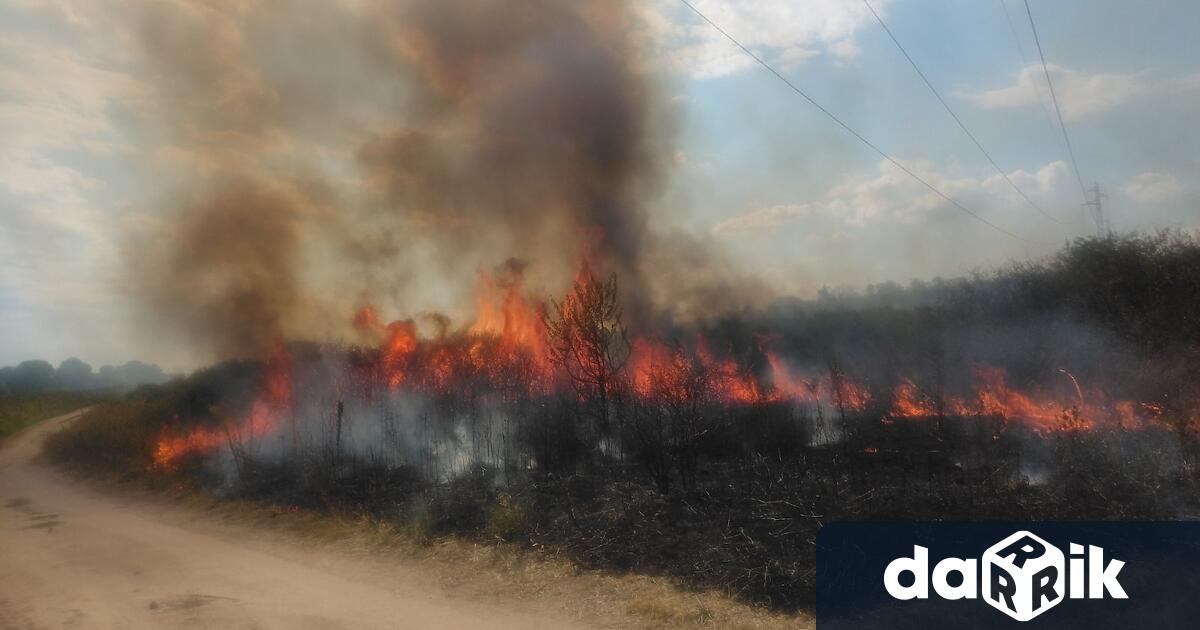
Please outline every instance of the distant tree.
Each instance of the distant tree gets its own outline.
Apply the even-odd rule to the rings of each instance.
[[[107,388],[118,387],[119,381],[116,368],[111,365],[102,365],[97,372],[97,383],[99,387]]]
[[[167,376],[159,366],[138,361],[130,361],[120,366],[104,365],[98,371],[95,380],[98,387],[109,388],[128,389],[145,384],[158,384],[167,381]]]
[[[167,376],[159,366],[154,364],[148,364],[137,360],[127,362],[117,369],[122,373],[125,383],[129,385],[135,385],[147,383],[160,383],[167,380]]]
[[[15,368],[7,366],[0,369],[0,395],[10,395],[14,393],[12,389],[12,376]]]
[[[56,372],[57,384],[59,389],[74,390],[90,389],[96,387],[96,379],[91,365],[75,357],[71,357],[61,362]]]
[[[51,390],[56,387],[56,373],[54,367],[48,362],[41,360],[29,360],[18,364],[13,371],[10,383],[14,393],[36,393]]]

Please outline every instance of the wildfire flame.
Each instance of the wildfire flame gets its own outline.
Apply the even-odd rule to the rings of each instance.
[[[805,403],[819,403],[846,412],[863,412],[872,400],[872,395],[867,387],[840,373],[804,378],[790,368],[786,362],[774,352],[766,351],[765,355],[770,368],[774,389],[770,397],[772,401],[787,400]]]
[[[564,390],[566,381],[552,361],[543,303],[526,294],[518,268],[507,273],[481,274],[478,287],[476,320],[459,332],[423,339],[413,319],[385,322],[373,306],[363,306],[352,318],[353,326],[377,345],[366,371],[368,381],[391,390],[409,390],[431,396],[458,395],[475,391],[499,392],[507,400],[535,398]],[[632,339],[623,384],[636,400],[659,402],[703,395],[705,401],[730,407],[777,403],[819,405],[845,413],[865,413],[874,401],[870,388],[832,367],[824,373],[800,373],[775,352],[762,348],[767,366],[758,374],[731,356],[717,354],[703,336],[697,336],[689,349],[645,337]],[[1069,371],[1059,370],[1072,384],[1072,396],[1019,391],[1009,386],[1004,369],[980,365],[972,366],[973,392],[968,397],[930,395],[911,379],[902,379],[893,390],[884,420],[990,416],[1025,425],[1037,431],[1085,430],[1104,425],[1135,429],[1155,424],[1163,414],[1161,406],[1121,400],[1112,401],[1101,391],[1086,391]],[[190,455],[206,453],[274,432],[293,405],[292,362],[281,342],[267,361],[259,392],[241,421],[197,427],[181,435],[162,435],[153,452],[154,463],[163,470],[177,469]],[[586,292],[597,288],[585,263],[562,304],[563,317],[582,317]]]
[[[1049,393],[1030,393],[1019,391],[1009,386],[1006,371],[997,367],[974,365],[972,369],[974,395],[970,398],[943,395],[940,408],[934,397],[921,390],[912,380],[905,379],[894,389],[889,417],[915,419],[942,416],[970,417],[975,416],[992,416],[1024,425],[1037,432],[1073,431],[1088,430],[1104,425],[1127,429],[1141,429],[1156,423],[1160,414],[1154,414],[1154,406],[1140,405],[1128,400],[1110,400],[1104,392],[1097,390],[1086,396],[1076,377],[1066,370],[1058,370],[1071,382],[1073,395],[1066,397]]]
[[[213,451],[224,445],[273,432],[280,423],[282,417],[292,404],[291,359],[283,343],[277,343],[267,363],[259,392],[246,418],[236,426],[209,427],[205,426],[196,427],[181,436],[164,435],[158,440],[153,453],[153,459],[156,466],[164,470],[176,470],[189,456]]]

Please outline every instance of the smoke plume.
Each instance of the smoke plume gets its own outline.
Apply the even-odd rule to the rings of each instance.
[[[134,244],[134,286],[145,309],[165,328],[186,333],[222,355],[254,353],[281,336],[330,336],[362,301],[380,301],[399,312],[463,308],[477,273],[515,256],[529,263],[526,277],[534,289],[553,292],[566,285],[581,259],[618,276],[632,320],[660,314],[695,315],[712,308],[713,294],[730,301],[741,281],[708,248],[680,235],[662,236],[651,229],[650,211],[664,177],[663,156],[671,152],[671,118],[654,65],[647,62],[637,16],[622,2],[413,1],[365,5],[295,1],[279,3],[216,2],[200,7],[151,4],[140,10],[152,133],[161,138],[170,176],[164,220]]]

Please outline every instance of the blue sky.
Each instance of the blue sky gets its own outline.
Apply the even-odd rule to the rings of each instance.
[[[999,0],[982,2],[899,1],[886,4],[883,18],[955,111],[1013,180],[1062,224],[1049,221],[1015,195],[956,125],[868,13],[852,35],[858,53],[845,60],[818,44],[812,57],[785,73],[803,89],[897,159],[956,191],[950,195],[993,222],[1033,242],[1026,244],[996,232],[943,203],[921,206],[927,190],[880,164],[882,160],[764,71],[753,69],[685,83],[688,111],[682,149],[704,167],[675,180],[681,190],[705,190],[693,196],[694,228],[708,229],[777,282],[803,294],[818,285],[959,274],[1009,259],[1049,252],[1072,236],[1089,233],[1080,191],[1067,160],[1022,2],[1007,1],[1019,45]],[[1114,227],[1123,230],[1197,226],[1196,194],[1190,178],[1200,156],[1195,120],[1199,58],[1188,25],[1200,24],[1200,7],[1193,3],[1033,2],[1032,6],[1085,184],[1101,183]],[[755,23],[749,18],[726,29],[754,48]],[[841,4],[848,11],[863,6],[858,1]]]
[[[676,1],[652,0],[637,11],[667,97],[678,118],[666,191],[652,204],[659,227],[689,231],[728,251],[732,265],[762,277],[782,292],[810,295],[822,286],[948,276],[1055,251],[1066,239],[1092,233],[1052,109],[1021,0],[875,0],[873,4],[936,87],[1013,181],[1057,220],[1048,220],[1018,197],[950,119],[859,0],[696,0],[699,8],[877,145],[964,205],[1023,240],[1013,239],[965,215],[889,165],[748,59]],[[165,193],[153,175],[162,164],[188,161],[161,138],[148,140],[139,123],[146,89],[134,59],[133,26],[122,22],[123,11],[139,0],[113,2],[0,0],[0,260],[0,365],[38,356],[57,361],[74,354],[97,364],[143,357],[176,366],[190,363],[171,349],[145,344],[131,316],[123,273],[122,235],[157,220],[154,200]],[[1200,53],[1195,34],[1200,4],[1186,0],[1144,2],[1030,0],[1085,184],[1099,183],[1105,192],[1115,229],[1200,228],[1200,195],[1193,175],[1200,166]]]

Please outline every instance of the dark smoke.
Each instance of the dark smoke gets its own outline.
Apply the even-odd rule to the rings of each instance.
[[[671,119],[657,74],[644,57],[634,12],[622,2],[412,1],[358,8],[298,0],[268,5],[227,2],[181,8],[151,3],[143,11],[143,40],[155,128],[185,165],[173,175],[176,195],[159,230],[136,242],[135,286],[150,315],[226,355],[252,353],[281,336],[329,336],[361,301],[385,300],[384,309],[406,313],[464,304],[477,272],[514,256],[532,262],[526,278],[539,290],[556,291],[566,285],[582,258],[603,272],[618,274],[630,319],[703,315],[747,295],[762,299],[767,291],[736,276],[707,246],[682,235],[661,236],[651,229],[650,207],[663,183],[665,156],[672,152]]]
[[[139,278],[155,313],[193,333],[198,341],[226,355],[261,354],[286,330],[286,314],[296,312],[302,300],[297,272],[300,253],[300,208],[293,198],[260,183],[246,180],[227,184],[184,209],[177,220],[166,227],[163,248],[155,252],[152,266],[143,267]]]
[[[629,297],[640,296],[642,262],[647,245],[645,201],[655,192],[662,172],[653,126],[657,92],[638,60],[638,46],[629,36],[631,19],[622,3],[498,2],[410,2],[394,13],[377,40],[396,54],[384,60],[409,79],[410,115],[397,128],[379,133],[364,145],[358,156],[369,177],[385,193],[385,207],[436,240],[449,265],[461,264],[463,248],[499,260],[515,253],[558,275],[546,279],[561,282],[582,255],[593,256],[624,279]]]

